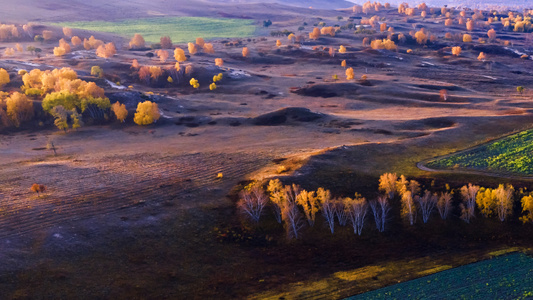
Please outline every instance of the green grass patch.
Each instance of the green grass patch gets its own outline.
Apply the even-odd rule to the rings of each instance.
[[[500,173],[507,173],[521,175],[533,175],[533,129],[520,132],[498,140],[484,144],[475,148],[431,161],[426,164],[427,167],[437,169],[470,169]]]
[[[222,19],[199,17],[153,17],[155,18],[134,19],[130,19],[113,22],[98,21],[80,22],[73,22],[55,23],[50,25],[63,27],[67,27],[92,31],[111,33],[130,38],[136,33],[142,34],[146,42],[153,43],[158,43],[161,36],[170,36],[174,43],[194,42],[197,37],[201,37],[205,39],[220,38],[232,38],[253,36],[255,32],[256,28],[253,20],[236,19]]]
[[[431,275],[351,297],[347,300],[372,299],[492,299],[530,299],[533,295],[533,258],[520,253],[515,253],[447,270]]]

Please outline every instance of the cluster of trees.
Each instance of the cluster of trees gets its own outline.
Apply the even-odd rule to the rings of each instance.
[[[436,193],[426,190],[422,191],[420,183],[415,180],[409,180],[403,175],[399,177],[392,173],[384,173],[379,180],[379,188],[380,194],[373,200],[369,201],[364,197],[357,193],[352,197],[333,197],[330,191],[320,188],[315,191],[307,191],[294,184],[284,186],[279,179],[270,180],[265,190],[260,183],[252,183],[241,191],[237,206],[240,212],[252,221],[258,223],[268,207],[272,209],[275,218],[278,223],[283,223],[288,238],[298,238],[301,234],[301,230],[307,226],[314,226],[320,212],[330,232],[334,233],[336,224],[343,226],[349,224],[353,227],[354,233],[360,235],[367,222],[367,214],[371,213],[377,230],[382,233],[391,217],[391,207],[400,206],[400,215],[404,223],[413,226],[420,220],[425,224],[435,215],[446,221],[456,209],[460,219],[469,224],[476,215],[476,207],[483,217],[495,217],[502,222],[512,217],[515,200],[515,191],[512,185],[505,185],[501,184],[496,188],[484,188],[476,185],[468,184],[455,191],[447,185],[444,192]],[[524,222],[533,222],[533,194],[526,194],[521,199],[521,204],[523,215],[520,219]],[[454,195],[458,204],[454,209]]]
[[[18,39],[20,35],[19,31],[16,25],[10,24],[0,24],[0,41],[4,42],[5,41],[10,41]]]
[[[0,127],[7,127],[12,126],[19,127],[21,123],[28,121],[32,119],[34,115],[34,111],[33,102],[28,99],[26,95],[18,92],[16,92],[10,95],[6,93],[2,93],[0,96]]]

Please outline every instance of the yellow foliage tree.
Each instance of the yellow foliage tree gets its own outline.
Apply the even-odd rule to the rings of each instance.
[[[125,120],[128,114],[125,104],[120,104],[117,100],[111,107],[111,109],[115,115],[118,121],[119,120],[121,122],[125,122]]]
[[[5,55],[8,56],[13,56],[15,53],[15,49],[13,48],[6,48],[4,52]]]
[[[77,36],[73,36],[71,39],[71,42],[73,46],[78,46],[82,44],[82,40]]]
[[[183,62],[187,60],[187,56],[186,58],[184,50],[180,48],[176,48],[174,51],[174,55],[175,59],[179,62]]]
[[[482,61],[486,60],[486,56],[484,52],[480,52],[480,53],[477,59],[481,61]]]
[[[457,46],[456,47],[452,47],[452,55],[459,56],[462,50],[461,47]]]
[[[139,125],[149,125],[157,121],[160,117],[159,109],[157,104],[150,101],[145,101],[138,104],[136,112],[134,116],[134,122]]]
[[[11,121],[14,126],[19,127],[22,122],[29,121],[33,117],[34,113],[33,102],[27,98],[27,95],[16,92],[6,99],[6,110],[7,114]]]
[[[276,46],[278,47],[282,46],[282,44],[280,40],[278,40],[280,39],[276,40]]]
[[[347,65],[346,60],[344,60],[341,62],[341,66],[345,68],[346,68]]]
[[[216,83],[215,84],[214,82],[210,84],[209,88],[211,91],[216,89],[217,88]]]
[[[0,88],[4,86],[4,85],[9,83],[10,82],[10,78],[9,74],[5,69],[1,68],[0,69]]]
[[[196,45],[192,43],[188,43],[188,50],[189,54],[193,55],[197,53],[197,49]]]
[[[196,89],[199,88],[200,85],[199,84],[197,79],[193,78],[191,78],[190,82],[189,82],[191,86]]]
[[[67,37],[71,38],[73,35],[72,29],[68,27],[63,27],[63,34]]]
[[[156,55],[159,57],[161,62],[163,63],[168,59],[169,55],[168,51],[160,49],[156,51]]]
[[[351,80],[354,79],[354,71],[352,67],[351,67],[347,69],[346,70],[345,72],[347,80]]]
[[[132,49],[136,49],[145,48],[145,41],[141,34],[136,33],[130,41],[129,43],[129,47]]]
[[[103,58],[109,58],[115,55],[116,53],[116,49],[114,43],[110,42],[110,43],[104,45],[100,45],[96,50],[96,55]]]
[[[212,44],[213,43],[205,43],[203,47],[204,52],[210,54],[214,54],[215,52],[214,48]]]
[[[470,19],[466,22],[466,28],[468,31],[472,31],[474,27],[474,21]]]
[[[494,29],[490,29],[487,33],[487,35],[489,39],[490,40],[492,41],[496,39],[496,31]]]
[[[197,38],[196,39],[196,45],[197,45],[202,48],[204,47],[205,43],[204,39],[200,37],[199,37]]]
[[[245,58],[249,56],[249,51],[248,47],[243,47],[242,52],[242,56]]]
[[[524,223],[533,221],[533,196],[529,195],[530,196],[524,196],[521,200],[522,212],[525,214],[519,219]]]
[[[18,43],[15,45],[16,50],[19,52],[23,52],[24,50],[23,46]]]
[[[421,45],[425,45],[426,44],[428,39],[426,34],[424,30],[422,29],[417,32],[416,32],[414,36],[417,41],[417,43]]]
[[[216,58],[215,61],[215,65],[219,67],[222,67],[224,63],[222,59],[223,58]]]
[[[469,34],[464,34],[463,37],[463,42],[467,43],[472,42],[472,36]]]
[[[306,217],[310,226],[314,225],[316,217],[316,213],[318,212],[320,203],[319,202],[314,191],[309,191],[303,190],[296,196],[296,203],[302,207],[304,211]]]
[[[445,22],[445,26],[452,26],[453,24],[453,20],[451,19],[446,19]]]
[[[312,30],[313,31],[309,33],[309,38],[313,40],[317,40],[320,37],[321,33],[320,29],[316,27]]]
[[[51,40],[53,37],[53,32],[49,30],[43,30],[42,32],[42,36],[45,41]]]
[[[88,39],[84,39],[83,41],[83,45],[86,50],[95,49],[96,49],[100,46],[106,44],[101,40],[97,39],[93,36],[92,36]]]
[[[340,45],[339,49],[339,53],[346,53],[347,50],[346,49],[343,45]]]

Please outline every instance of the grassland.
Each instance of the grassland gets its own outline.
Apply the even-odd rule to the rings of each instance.
[[[421,299],[438,299],[444,297],[451,299],[527,299],[533,296],[533,259],[523,254],[515,253],[444,271],[431,275],[348,298],[349,300],[370,299],[404,299],[408,298]]]
[[[199,17],[159,17],[155,18],[130,19],[114,22],[99,21],[55,23],[51,25],[101,32],[112,33],[128,38],[137,33],[141,34],[147,42],[155,43],[159,41],[161,36],[170,36],[173,42],[178,43],[189,42],[193,41],[197,37],[203,37],[203,39],[248,37],[254,35],[256,29],[252,20],[236,19],[222,19]]]
[[[533,175],[533,160],[531,156],[533,152],[533,130],[527,130],[509,136],[502,139],[491,142],[472,149],[428,162],[427,167],[438,169],[470,169],[501,173],[508,173],[520,175]]]

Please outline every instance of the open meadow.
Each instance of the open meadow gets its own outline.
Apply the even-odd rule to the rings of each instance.
[[[271,3],[244,3],[181,1],[172,5],[165,1],[74,4],[70,2],[32,4],[30,0],[18,4],[28,12],[11,8],[0,15],[0,120],[0,294],[10,299],[319,299],[406,297],[431,292],[419,288],[429,280],[454,298],[495,291],[504,297],[528,297],[530,265],[533,227],[533,187],[531,153],[533,38],[532,12],[457,9],[453,7],[395,6],[367,3],[341,9],[317,9]],[[485,276],[495,265],[503,273],[487,282],[476,280],[452,291],[450,276]]]

